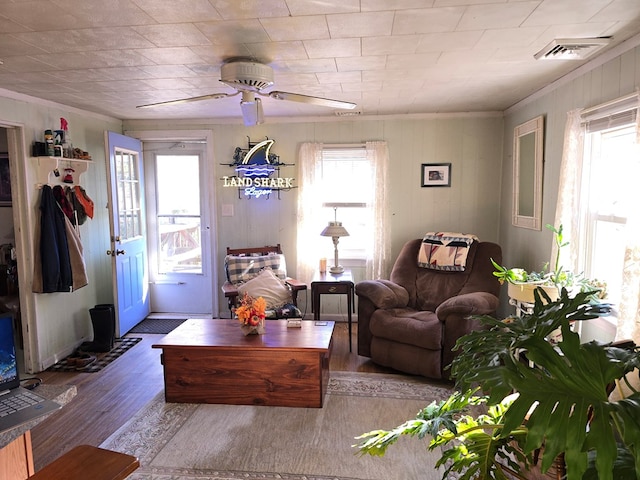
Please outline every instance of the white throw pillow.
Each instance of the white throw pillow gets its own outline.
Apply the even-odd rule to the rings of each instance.
[[[238,290],[242,296],[245,292],[254,298],[263,297],[267,305],[267,309],[274,309],[292,301],[290,290],[283,281],[276,276],[271,269],[265,268],[259,275],[240,285]]]

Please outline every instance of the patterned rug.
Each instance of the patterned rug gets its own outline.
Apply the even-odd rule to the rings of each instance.
[[[166,403],[162,392],[100,446],[137,456],[142,466],[128,478],[134,480],[228,480],[249,479],[276,480],[382,480],[401,479],[440,480],[443,473],[434,468],[440,453],[427,451],[428,439],[402,438],[382,457],[359,456],[354,446],[356,436],[379,428],[390,429],[413,417],[418,411],[433,401],[447,398],[452,390],[445,385],[435,385],[423,379],[399,375],[340,372],[332,372],[324,408],[302,408]]]
[[[79,368],[74,365],[69,365],[66,358],[48,368],[47,371],[65,372],[63,371],[86,372],[93,373],[101,370],[118,358],[143,339],[139,337],[124,337],[115,341],[114,347],[111,351],[103,353],[98,353],[92,354],[97,357],[95,362],[84,367]]]
[[[169,333],[187,320],[186,318],[178,319],[150,318],[146,318],[131,329],[129,333],[165,334]]]

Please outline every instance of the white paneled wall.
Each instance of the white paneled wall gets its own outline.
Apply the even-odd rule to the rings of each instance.
[[[550,258],[553,239],[552,234],[544,225],[554,223],[555,209],[558,193],[558,179],[562,157],[565,124],[568,111],[577,108],[586,108],[635,92],[640,84],[640,47],[636,47],[588,70],[566,78],[508,112],[505,118],[504,150],[505,154],[502,172],[504,183],[501,196],[502,212],[500,218],[500,242],[505,253],[505,264],[509,266],[521,266],[527,269],[539,270]],[[543,227],[540,232],[511,226],[513,160],[512,155],[512,137],[515,126],[539,115],[545,116],[544,168],[542,222]]]
[[[246,148],[248,134],[253,142],[267,137],[276,140],[272,150],[284,163],[294,163],[295,167],[283,167],[281,175],[297,177],[298,151],[302,142],[345,143],[384,140],[388,142],[390,155],[389,176],[389,213],[392,244],[391,255],[393,261],[406,240],[421,237],[427,230],[447,230],[476,233],[482,240],[497,241],[500,201],[503,121],[501,115],[488,114],[482,115],[434,116],[410,119],[344,121],[308,123],[278,123],[276,119],[267,119],[267,123],[251,128],[239,124],[217,125],[204,122],[181,123],[179,129],[213,130],[215,158],[214,163],[216,180],[234,171],[222,163],[230,163],[235,147]],[[219,181],[216,194],[218,209],[230,204],[234,207],[234,217],[222,216],[216,211],[219,268],[218,277],[221,282],[224,277],[222,261],[227,246],[255,246],[280,243],[286,255],[290,273],[295,276],[297,229],[297,189],[281,193],[281,199],[239,199],[237,190],[221,188]],[[420,188],[421,163],[452,163],[452,188]],[[152,122],[125,121],[125,131],[175,129],[175,124]],[[330,297],[323,299],[323,312],[346,313],[346,303]],[[326,250],[317,255],[332,258],[333,246],[328,240]],[[328,219],[318,219],[318,233],[326,224]],[[362,280],[362,271],[354,269],[355,281]],[[228,314],[226,306],[220,301],[221,314]],[[354,188],[361,182],[369,179],[354,179]],[[306,308],[304,295],[300,307]]]

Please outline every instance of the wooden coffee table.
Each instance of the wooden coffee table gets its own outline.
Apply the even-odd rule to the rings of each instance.
[[[288,328],[286,320],[266,321],[266,334],[244,336],[237,321],[229,319],[190,319],[151,346],[162,350],[161,360],[164,368],[165,398],[167,402],[205,403],[302,407],[322,407],[329,377],[329,361],[331,353],[334,322],[302,321],[302,328]]]

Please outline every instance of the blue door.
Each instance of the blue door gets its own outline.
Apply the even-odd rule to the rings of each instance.
[[[117,333],[120,338],[149,314],[149,288],[147,260],[147,248],[142,157],[142,146],[139,140],[112,132],[105,132],[105,143],[108,149],[109,167],[109,197],[111,246],[107,254],[111,256],[114,282],[114,293],[117,315]]]

